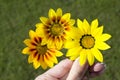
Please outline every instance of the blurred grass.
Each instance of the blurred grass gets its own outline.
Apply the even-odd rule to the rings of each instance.
[[[23,43],[23,41],[27,36],[28,38],[28,31],[31,29],[35,29],[35,24],[39,22],[39,17],[42,16],[47,16],[48,10],[51,8],[56,9],[60,7],[61,8],[62,8],[64,13],[69,12],[71,12],[73,18],[77,19],[78,18],[82,19],[86,18],[90,23],[93,19],[97,18],[99,19],[100,25],[104,25],[104,32],[110,33],[112,36],[111,40],[108,41],[108,44],[110,44],[112,48],[110,50],[104,51],[103,50],[104,56],[104,60],[107,65],[107,67],[105,73],[101,76],[94,79],[95,80],[120,80],[120,69],[119,71],[120,65],[120,45],[120,37],[119,39],[120,31],[120,1],[118,0],[0,0],[0,80],[32,80],[38,75],[44,72],[41,68],[35,70],[32,66],[27,63],[27,56],[21,54],[21,50],[25,47]]]

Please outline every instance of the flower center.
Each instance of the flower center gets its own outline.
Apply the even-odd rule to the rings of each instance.
[[[47,47],[46,45],[41,46],[41,45],[40,43],[37,47],[37,50],[39,54],[45,54],[46,53],[48,48]]]
[[[95,40],[93,36],[92,38],[92,36],[87,34],[88,35],[83,35],[81,39],[80,40],[80,45],[85,49],[89,49],[93,48],[95,44]]]
[[[51,28],[50,29],[52,35],[57,36],[61,35],[63,33],[64,29],[60,24],[53,24]]]

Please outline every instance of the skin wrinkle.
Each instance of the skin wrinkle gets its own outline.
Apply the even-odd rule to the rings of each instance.
[[[88,63],[86,61],[85,65],[81,66],[79,64],[79,58],[77,58],[77,61],[76,59],[72,67],[68,77],[66,80],[81,80],[83,77],[85,73],[88,68]],[[82,75],[79,77],[77,76]]]
[[[105,69],[105,65],[102,63],[95,63],[93,66],[89,66],[88,64],[88,62],[87,62],[82,66],[79,65],[79,58],[74,61],[70,61],[69,59],[66,59],[62,61],[54,67],[50,69],[46,72],[36,78],[35,80],[89,80],[89,78],[93,78],[100,75],[101,74],[102,74]],[[87,72],[86,70],[90,70],[88,71],[89,73],[88,75],[86,74]],[[88,65],[89,67],[88,69]]]
[[[52,76],[57,78],[61,78],[63,76],[67,73],[68,73],[68,72],[71,68],[72,63],[74,63],[68,59],[64,59],[66,60],[61,61],[59,65],[60,66],[56,66],[55,65],[54,69],[49,70],[50,71],[45,72]],[[64,74],[58,74],[58,73],[62,73],[60,72],[64,72]],[[57,72],[57,74],[58,75],[54,76],[56,73]],[[59,67],[59,69],[55,69],[56,68],[58,68]],[[54,70],[58,70],[56,71],[52,71]],[[69,64],[70,66],[68,66]],[[50,73],[52,74],[49,74]]]

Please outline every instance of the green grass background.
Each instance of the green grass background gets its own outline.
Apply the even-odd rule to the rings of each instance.
[[[90,22],[94,19],[98,18],[99,20],[99,24],[105,26],[103,31],[109,33],[113,36],[112,37],[107,43],[111,45],[112,48],[106,51],[103,51],[104,59],[104,61],[107,65],[105,73],[101,76],[94,79],[92,80],[120,80],[120,37],[119,39],[120,33],[120,1],[118,0],[0,0],[0,80],[34,80],[34,78],[44,72],[45,71],[40,68],[36,70],[35,70],[32,65],[33,64],[29,65],[26,58],[29,56],[21,54],[21,50],[26,46],[23,44],[23,40],[28,37],[28,33],[30,29],[35,29],[35,24],[39,22],[39,17],[42,16],[47,16],[49,8],[57,9],[58,7],[62,8],[64,13],[69,12],[72,14],[72,18],[78,19],[77,18],[83,19],[85,18]]]

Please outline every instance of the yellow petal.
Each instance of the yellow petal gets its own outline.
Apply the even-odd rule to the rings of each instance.
[[[96,47],[101,50],[105,50],[110,48],[110,46],[104,42],[98,42],[100,41],[96,42]]]
[[[64,20],[69,21],[71,16],[70,13],[67,13],[63,15],[61,19]]]
[[[94,32],[94,29],[95,31],[98,26],[98,19],[96,19],[92,21],[91,26],[91,32]]]
[[[50,19],[57,16],[56,15],[56,14],[54,10],[52,9],[50,9],[48,15]]]
[[[40,66],[40,62],[36,61],[34,61],[33,64],[34,68],[36,69]]]
[[[27,47],[23,49],[22,52],[24,54],[29,54],[29,47]]]
[[[46,45],[47,43],[47,42],[46,38],[42,38],[42,39],[41,45]]]
[[[75,60],[76,59],[80,56],[79,52],[80,54],[80,50],[77,51],[76,52],[75,50],[74,55],[70,56],[70,60]]]
[[[98,37],[99,38],[102,34],[103,30],[103,26],[100,27],[99,27],[93,32],[91,32],[93,36]]]
[[[84,31],[86,34],[90,34],[90,26],[86,19],[84,19],[82,27],[83,27]]]
[[[31,44],[31,40],[29,39],[25,39],[24,42],[27,46],[33,46]]]
[[[56,57],[54,56],[49,59],[54,63],[58,63],[58,61]]]
[[[61,17],[62,15],[62,9],[60,8],[58,8],[56,12],[57,16]]]
[[[111,35],[109,34],[102,34],[100,38],[102,41],[106,41],[111,38]]]
[[[75,50],[70,53],[72,54],[69,54],[69,51],[68,54],[65,56],[69,56],[67,57],[71,56],[70,57],[70,60],[74,60],[78,58],[80,55],[81,49],[83,48],[79,47],[75,47],[76,50],[72,49]],[[67,50],[70,51],[70,50],[71,49]]]
[[[56,56],[59,57],[63,55],[63,53],[57,50],[54,52],[56,52]]]
[[[90,50],[92,51],[92,53],[98,61],[103,62],[103,56],[99,50],[94,48]]]
[[[42,68],[45,69],[47,68],[47,65],[44,60],[44,56],[42,55],[40,55],[40,63]]]
[[[52,53],[52,50],[48,50],[46,54],[45,54],[49,59],[51,61],[54,63],[58,63],[56,56],[57,52],[55,55],[54,50]]]
[[[39,27],[43,27],[45,26],[41,23],[38,23],[35,25],[37,29]]]
[[[47,24],[48,20],[48,18],[44,17],[40,17],[40,19],[43,24]]]
[[[70,38],[77,40],[79,40],[81,36],[82,35],[80,30],[79,29],[75,27],[71,27],[71,30],[68,32],[66,32],[68,36],[68,37],[65,38],[68,39],[72,39]],[[77,34],[77,35],[76,36],[76,34]]]
[[[43,25],[36,24],[37,28],[36,29],[36,34],[41,37],[44,37],[45,36],[45,32],[44,27]]]
[[[44,55],[44,60],[46,64],[50,67],[53,67],[53,62],[52,62],[48,59],[49,58],[45,56],[47,55]]]
[[[89,51],[88,53],[87,51],[87,56],[89,64],[91,65],[89,66],[93,65],[94,61],[94,57],[90,50]]]
[[[63,46],[63,41],[56,38],[58,37],[55,37],[55,38],[55,42],[54,42],[57,49],[60,50]]]
[[[68,52],[67,50],[66,56],[70,56],[79,55],[80,53],[81,47],[73,47],[75,48],[68,49]]]
[[[29,33],[30,38],[33,39],[35,36],[36,38],[36,33],[32,30],[30,30]]]
[[[56,48],[55,45],[55,44],[52,38],[49,38],[47,41],[47,47],[50,48]]]
[[[77,19],[77,25],[80,30],[81,33],[84,33],[84,31],[82,27],[83,26],[83,22],[79,19]]]
[[[70,40],[67,40],[64,45],[64,48],[70,49],[71,48],[80,46],[79,42]]]
[[[98,30],[97,35],[101,35],[103,31],[103,26],[99,26],[101,27],[97,28]]]
[[[32,63],[33,61],[33,54],[30,54],[28,58],[28,63]]]
[[[74,19],[70,19],[69,23],[70,25],[74,25],[75,24],[75,20]]]
[[[80,53],[80,60],[79,61],[81,66],[84,65],[87,59],[87,56],[84,50]]]

